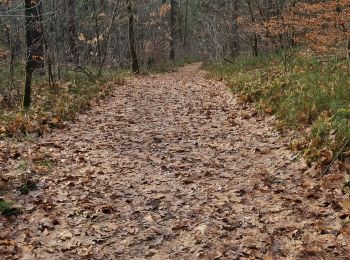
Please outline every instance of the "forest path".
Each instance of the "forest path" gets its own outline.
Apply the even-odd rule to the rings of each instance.
[[[17,224],[9,223],[2,227],[6,230],[12,227],[11,235],[20,249],[18,254],[29,259],[297,259],[341,259],[347,252],[349,242],[339,217],[343,210],[334,208],[331,202],[341,195],[335,190],[328,192],[303,175],[304,165],[296,160],[287,148],[287,141],[273,130],[273,118],[259,116],[251,109],[238,104],[224,84],[205,79],[197,64],[184,67],[173,73],[133,78],[124,86],[118,86],[113,97],[83,115],[68,129],[57,131],[41,140],[41,149],[49,149],[58,162],[51,173],[41,178],[41,189],[28,197],[27,208],[34,210],[19,217]]]

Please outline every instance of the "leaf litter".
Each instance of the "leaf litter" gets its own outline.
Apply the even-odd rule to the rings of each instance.
[[[124,86],[117,86],[111,98],[104,103],[94,107],[64,129],[57,130],[35,142],[12,143],[8,141],[1,141],[0,166],[3,181],[14,172],[30,175],[29,182],[34,186],[25,198],[17,200],[15,207],[21,209],[22,214],[15,217],[0,217],[0,255],[5,259],[224,259],[343,259],[350,257],[350,204],[348,194],[342,190],[347,177],[341,170],[317,180],[314,173],[288,149],[289,137],[281,135],[273,129],[274,118],[260,115],[252,108],[239,103],[222,83],[208,80],[197,64],[187,66],[172,73],[132,78]]]

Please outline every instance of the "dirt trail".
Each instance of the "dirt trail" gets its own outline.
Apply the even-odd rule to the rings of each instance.
[[[237,102],[223,84],[207,80],[199,69],[199,65],[190,65],[176,72],[132,79],[126,85],[117,87],[113,97],[81,116],[69,129],[57,131],[41,140],[40,149],[48,149],[58,162],[51,173],[41,177],[39,190],[29,194],[25,203],[27,211],[14,222],[1,220],[1,232],[16,242],[0,243],[3,252],[27,259],[350,259],[348,216],[350,205],[346,208],[339,204],[345,197],[340,191],[341,186],[335,177],[317,183],[305,173],[305,165],[295,159],[287,147],[288,140],[273,130],[273,118],[263,117]]]

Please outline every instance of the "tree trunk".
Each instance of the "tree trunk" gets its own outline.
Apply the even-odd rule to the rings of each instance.
[[[101,67],[102,54],[100,38],[101,34],[101,30],[98,19],[99,11],[100,11],[97,7],[94,0],[93,2],[92,0],[92,5],[94,12],[93,17],[94,23],[94,27],[96,42],[97,57],[97,61],[96,61],[98,66]],[[99,74],[98,76],[100,76]]]
[[[174,61],[175,59],[175,46],[176,28],[176,4],[177,4],[176,0],[171,0],[170,3],[171,7],[170,16],[170,53],[170,60]]]
[[[7,41],[8,48],[10,52],[9,59],[10,57],[9,63],[10,67],[9,68],[10,75],[9,94],[9,101],[11,101],[11,92],[13,88],[14,90],[14,53],[12,40],[11,33],[11,28],[10,26],[6,26],[6,29],[5,29]]]
[[[350,41],[349,37],[347,37],[346,50],[346,56],[349,67],[350,65]]]
[[[132,0],[128,0],[128,6],[127,6],[129,21],[128,25],[129,35],[129,46],[132,64],[132,71],[136,74],[140,73],[139,72],[139,67],[137,54],[136,49],[136,42],[134,28],[134,17],[132,7]]]
[[[187,43],[187,38],[188,22],[188,14],[189,2],[190,1],[186,0],[185,5],[185,15],[184,30],[183,43],[183,47],[186,47]]]
[[[256,32],[254,32],[252,36],[252,53],[254,56],[258,56],[259,55],[258,48],[258,36]],[[253,11],[251,2],[250,0],[246,0],[246,2],[248,6],[248,10],[251,17],[251,20],[252,24],[255,24],[256,21],[255,18]]]
[[[252,52],[255,57],[258,57],[259,56],[258,43],[258,35],[255,33],[254,32],[252,39],[253,37],[252,42]]]
[[[26,35],[25,33],[27,51],[26,64],[25,69],[26,73],[26,77],[24,90],[24,94],[23,105],[25,109],[29,109],[31,102],[31,89],[32,75],[35,70],[43,68],[44,64],[44,60],[43,55],[44,51],[43,47],[42,14],[41,12],[42,8],[42,0],[25,0],[25,27]]]
[[[111,35],[112,28],[116,17],[117,15],[118,5],[118,1],[115,5],[113,12],[112,17],[110,21],[109,26],[106,31],[105,34],[105,38],[102,45],[103,46],[102,51],[102,57],[101,61],[99,65],[99,70],[98,75],[102,75],[102,71],[106,60],[107,59],[108,51],[109,40]]]
[[[233,38],[232,55],[235,59],[236,58],[239,56],[241,50],[241,46],[240,37],[238,29],[238,0],[234,0],[234,4],[233,9],[234,9],[233,20]]]
[[[79,63],[79,58],[77,46],[77,42],[76,21],[76,7],[75,0],[67,0],[67,4],[68,22],[68,26],[69,34],[68,32],[69,52],[70,54],[69,61],[74,63],[77,64]]]
[[[50,27],[53,28],[54,28],[54,32],[55,50],[55,55],[56,69],[57,77],[60,81],[61,77],[61,73],[60,60],[59,53],[60,37],[59,28],[62,27],[61,25],[60,13],[59,15],[58,5],[56,1],[52,1],[53,9],[55,11],[54,18],[50,23]],[[56,27],[55,25],[56,23]]]

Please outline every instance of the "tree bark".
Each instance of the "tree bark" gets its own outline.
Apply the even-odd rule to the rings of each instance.
[[[129,47],[131,58],[132,63],[131,65],[133,73],[137,74],[140,72],[139,69],[138,59],[136,49],[136,42],[134,28],[134,17],[132,7],[132,0],[128,0],[128,4],[127,6],[129,22],[128,21],[129,40]]]
[[[43,56],[44,52],[43,44],[42,17],[42,0],[25,0],[25,27],[26,35],[25,33],[27,51],[26,64],[25,68],[26,76],[24,90],[23,106],[25,109],[29,109],[31,102],[31,89],[32,75],[35,70],[43,68],[44,64],[44,60]]]

